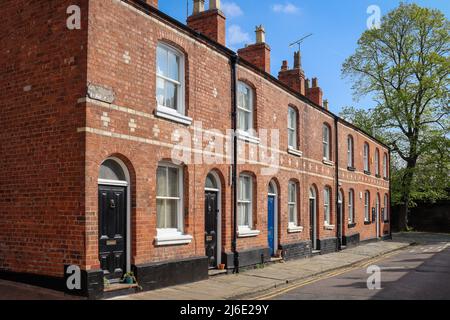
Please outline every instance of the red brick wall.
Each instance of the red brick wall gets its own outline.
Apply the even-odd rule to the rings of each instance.
[[[62,276],[63,264],[84,264],[85,244],[84,233],[85,227],[83,189],[84,183],[84,138],[75,130],[84,123],[84,110],[78,107],[76,101],[86,92],[87,0],[35,1],[8,0],[1,3],[2,20],[0,18],[0,86],[2,90],[0,97],[0,213],[2,220],[0,227],[0,269],[57,276]],[[66,26],[68,5],[79,5],[81,9],[82,29],[69,31]]]
[[[367,239],[374,238],[376,234],[376,224],[364,225],[364,193],[366,190],[370,192],[370,217],[372,218],[371,210],[376,206],[376,199],[377,193],[380,197],[380,207],[384,208],[384,196],[389,194],[389,182],[383,178],[382,159],[384,153],[389,154],[387,149],[366,136],[344,125],[339,124],[339,159],[340,179],[342,183],[341,189],[344,195],[344,234],[349,235],[356,233],[361,233],[361,239]],[[355,209],[356,227],[349,230],[347,221],[348,217],[348,193],[350,188],[354,189],[355,193],[355,199],[354,203]],[[356,171],[349,171],[347,168],[347,138],[350,134],[353,138],[354,144],[354,166]],[[364,174],[363,149],[364,143],[368,143],[370,148],[369,164],[371,175]],[[374,158],[376,147],[380,152],[380,178],[375,177],[375,162]],[[389,224],[385,224],[382,218],[380,217],[381,236],[385,232],[389,232]]]
[[[271,63],[270,56],[270,47],[265,43],[259,43],[257,44],[253,44],[246,47],[238,50],[238,53],[240,57],[249,62],[253,65],[262,70],[270,74],[270,67]]]
[[[138,264],[204,255],[204,185],[207,174],[214,169],[222,179],[222,249],[231,252],[232,224],[230,169],[229,164],[185,164],[185,186],[184,232],[195,237],[189,245],[158,247],[153,243],[156,233],[156,170],[159,161],[170,159],[174,142],[171,138],[175,130],[186,131],[192,135],[201,125],[203,134],[218,129],[226,139],[229,135],[225,131],[231,127],[230,68],[229,59],[206,43],[194,40],[189,33],[120,2],[109,0],[90,0],[89,5],[89,28],[84,19],[82,31],[65,33],[60,24],[66,8],[62,5],[35,4],[24,11],[25,19],[41,7],[48,8],[43,15],[33,15],[37,25],[44,25],[43,29],[27,27],[14,19],[2,21],[7,30],[17,30],[16,43],[25,43],[25,50],[20,51],[10,41],[9,49],[1,49],[2,56],[15,58],[5,65],[8,94],[0,97],[2,117],[1,153],[7,155],[1,167],[0,206],[9,221],[0,227],[1,266],[16,270],[61,275],[63,263],[80,263],[87,269],[99,269],[98,250],[98,172],[102,161],[112,156],[122,159],[131,175],[131,263]],[[332,224],[336,224],[335,205],[335,164],[322,162],[322,126],[325,122],[331,127],[332,161],[336,161],[334,119],[331,115],[306,104],[257,71],[242,65],[238,67],[238,78],[255,88],[255,124],[260,134],[265,129],[280,129],[280,146],[273,149],[263,148],[265,155],[279,154],[279,171],[269,176],[260,174],[265,161],[239,165],[238,172],[251,172],[255,177],[254,227],[262,232],[258,237],[238,239],[239,250],[267,246],[267,190],[270,180],[274,179],[279,187],[279,240],[283,245],[309,239],[309,219],[308,200],[309,188],[316,187],[318,198],[318,233],[320,238],[336,237],[336,230],[325,230],[323,220],[323,190],[328,185],[332,190]],[[155,93],[156,45],[161,41],[176,47],[185,53],[186,103],[187,115],[196,121],[189,127],[155,117],[156,98]],[[367,140],[373,149],[376,143],[366,136],[343,125],[339,125],[339,164],[343,190],[353,185],[357,195],[368,187],[372,191],[387,192],[388,182],[361,174],[362,154],[355,153],[357,172],[348,178],[346,170],[346,136],[350,131],[355,137],[355,152]],[[289,179],[299,182],[299,224],[304,227],[303,232],[288,234],[287,193]],[[287,153],[287,113],[289,104],[297,109],[299,114],[299,149],[304,155],[299,157]],[[113,105],[85,98],[87,83],[109,88],[116,94]],[[374,226],[364,226],[360,220],[352,232],[361,232],[362,240],[375,237]],[[5,8],[11,17],[17,8],[11,0]],[[23,87],[29,83],[34,84],[31,92],[24,94]],[[27,59],[30,52],[39,63],[31,64]],[[203,145],[193,145],[195,150],[204,148],[209,141],[203,141]],[[49,36],[47,23],[51,19],[53,33]],[[245,153],[250,154],[251,144],[245,144]],[[31,32],[34,36],[32,41],[23,41]],[[84,39],[89,31],[88,46]],[[45,53],[56,58],[47,60]],[[359,209],[362,201],[356,201]],[[358,218],[362,211],[357,209]]]

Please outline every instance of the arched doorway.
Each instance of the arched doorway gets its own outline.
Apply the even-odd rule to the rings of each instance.
[[[130,177],[127,169],[125,165],[120,159],[114,158],[109,158],[103,162],[100,168],[98,183],[98,197],[99,253],[99,258],[104,277],[112,283],[119,282],[125,272],[130,271],[130,194],[129,190],[130,184]]]
[[[314,187],[311,187],[309,193],[309,199],[310,221],[310,237],[312,244],[312,249],[313,251],[317,250],[318,246],[318,242],[317,227],[317,195],[316,191]]]
[[[221,188],[220,179],[215,172],[210,172],[207,177],[205,184],[205,252],[209,262],[209,268],[214,269],[221,263],[221,209]]]
[[[278,248],[278,189],[275,181],[270,181],[268,188],[268,218],[267,222],[268,234],[268,243],[270,250],[271,256],[275,256]]]

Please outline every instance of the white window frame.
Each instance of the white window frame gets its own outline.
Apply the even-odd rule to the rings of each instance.
[[[365,172],[369,172],[369,156],[370,152],[369,145],[368,143],[364,143],[363,152],[364,166],[364,170]]]
[[[260,235],[260,231],[253,229],[253,204],[254,200],[253,189],[254,180],[253,176],[246,174],[242,174],[239,176],[238,203],[238,219],[241,217],[240,208],[239,204],[245,204],[249,205],[248,215],[248,225],[240,224],[242,223],[238,220],[238,237],[252,237]],[[241,179],[248,179],[249,183],[249,187],[250,199],[240,199],[241,195],[240,189],[241,183]]]
[[[380,174],[379,165],[379,149],[377,148],[375,152],[375,174],[378,175]]]
[[[177,104],[177,108],[173,109],[160,104],[156,95],[156,99],[157,107],[155,113],[156,116],[181,123],[186,125],[190,125],[192,123],[192,119],[186,116],[185,99],[185,55],[181,52],[175,48],[171,46],[164,43],[159,43],[156,49],[160,48],[177,56],[179,60],[178,71],[180,80],[175,80],[165,76],[158,73],[158,67],[157,54],[156,57],[156,82],[159,79],[165,82],[169,82],[176,85],[178,88]],[[155,92],[157,96],[157,82],[155,86]]]
[[[298,185],[295,181],[290,181],[288,185],[288,209],[289,229],[294,229],[292,228],[298,227]],[[290,213],[290,209],[293,205],[294,209],[294,221],[291,221]],[[291,192],[291,188],[293,187],[294,189],[294,198],[292,202],[290,198]]]
[[[387,167],[388,157],[386,153],[384,153],[383,160],[383,175],[385,179],[388,177]]]
[[[192,236],[183,234],[184,226],[183,214],[184,202],[184,173],[182,167],[171,163],[166,162],[162,162],[158,164],[158,168],[162,167],[167,169],[170,168],[174,168],[178,170],[178,187],[179,193],[178,197],[161,197],[156,194],[156,200],[178,200],[177,224],[177,228],[157,228],[156,244],[157,246],[170,245],[187,244],[192,241]],[[167,186],[169,185],[169,181],[167,181]],[[166,175],[166,179],[168,179],[168,175]],[[158,220],[158,212],[156,215]],[[157,184],[157,178],[156,181]]]
[[[348,193],[348,220],[349,224],[353,224],[355,220],[354,207],[355,194],[353,189],[350,189]]]
[[[251,87],[247,84],[245,82],[239,81],[238,84],[237,104],[238,120],[238,127],[240,123],[240,121],[239,121],[241,113],[248,113],[249,115],[248,122],[249,120],[248,126],[248,130],[243,129],[239,127],[237,129],[241,134],[246,135],[252,136],[254,131],[254,91],[252,87]],[[246,88],[250,94],[249,101],[250,107],[249,105],[250,109],[245,109],[244,107],[240,105],[240,101],[239,96],[241,93],[241,89],[242,87]]]
[[[288,123],[287,127],[288,133],[288,147],[289,149],[298,150],[298,114],[296,109],[289,105],[288,110]],[[290,141],[291,134],[291,132],[293,137],[294,141]],[[293,124],[293,127],[290,125]]]
[[[370,192],[366,190],[364,194],[364,221],[366,222],[370,222]]]
[[[348,166],[349,168],[353,168],[354,166],[354,159],[353,152],[354,154],[353,140],[352,136],[348,136],[347,140],[348,146],[347,154],[348,158]]]
[[[323,139],[323,160],[330,161],[331,152],[330,149],[330,128],[327,124],[323,124],[323,133],[322,131]]]
[[[331,224],[331,188],[329,187],[325,187],[324,190],[324,225],[326,226],[330,226]]]

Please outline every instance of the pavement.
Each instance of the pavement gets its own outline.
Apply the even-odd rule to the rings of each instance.
[[[283,263],[275,263],[262,268],[245,271],[236,275],[226,275],[216,276],[204,281],[146,292],[113,298],[117,300],[226,300],[253,299],[273,290],[288,288],[296,283],[341,270],[358,266],[358,265],[405,248],[418,240],[413,237],[403,237],[399,235],[397,240],[374,242],[365,244],[338,252],[306,259],[294,260]]]
[[[0,300],[77,300],[81,298],[77,297],[71,296],[62,292],[30,285],[21,283],[3,280],[0,280]]]
[[[236,275],[221,275],[199,282],[113,298],[115,300],[226,300],[275,298],[286,299],[300,299],[296,296],[282,296],[293,292],[296,286],[326,278],[331,279],[333,274],[349,272],[360,270],[360,274],[352,276],[362,278],[361,272],[363,266],[385,259],[393,258],[398,254],[402,254],[409,250],[416,250],[419,246],[410,246],[414,243],[435,246],[423,250],[431,250],[423,255],[421,260],[404,267],[415,268],[421,264],[422,260],[431,260],[439,248],[446,245],[444,251],[448,252],[450,241],[450,235],[423,233],[402,233],[393,235],[393,240],[363,244],[357,247],[351,248],[332,254],[268,265],[263,268],[249,270]],[[8,281],[0,280],[0,300],[52,300],[77,299],[60,292]],[[423,265],[425,271],[438,273],[447,272],[450,261],[445,258],[436,258],[432,265]],[[395,270],[395,266],[389,264],[385,266],[392,269],[391,275],[406,277]],[[347,284],[335,287],[338,291],[351,284]],[[439,285],[437,277],[432,283],[435,286]],[[399,281],[395,277],[388,281]],[[408,261],[401,261],[402,266]],[[427,283],[427,278],[420,280]],[[315,298],[314,293],[308,297]],[[379,296],[374,298],[384,298],[381,294]],[[359,279],[356,285],[361,286]],[[392,291],[392,296],[398,294]],[[367,273],[363,274],[367,279]],[[337,291],[335,297],[339,297]]]

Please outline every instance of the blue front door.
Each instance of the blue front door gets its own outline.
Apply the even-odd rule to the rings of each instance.
[[[270,249],[271,255],[274,256],[275,254],[275,228],[274,224],[275,220],[275,197],[273,196],[269,196],[268,199],[268,241]]]

